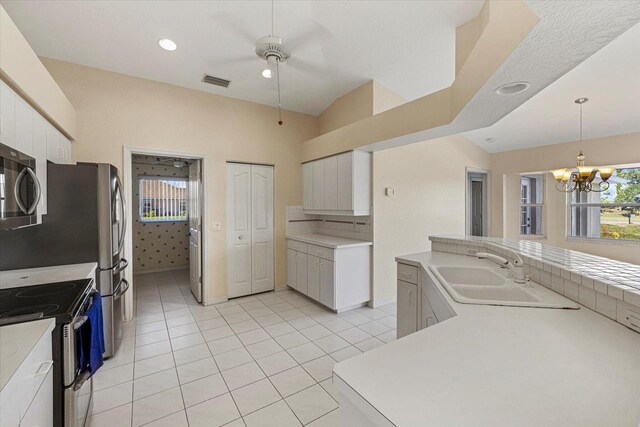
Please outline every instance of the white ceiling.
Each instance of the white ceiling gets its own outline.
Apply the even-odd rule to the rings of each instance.
[[[640,23],[630,29],[500,120],[492,126],[464,133],[463,135],[490,152],[497,152],[579,140],[579,107],[573,100],[585,96],[590,100],[583,106],[584,116],[583,134],[585,139],[622,134],[640,131]],[[486,138],[493,138],[494,142],[487,142]]]
[[[260,75],[263,63],[253,52],[256,39],[271,32],[271,1],[38,1],[0,1],[38,55],[269,105],[276,106],[275,79],[267,80]],[[370,80],[376,80],[409,101],[450,85],[454,78],[454,56],[455,28],[478,14],[483,2],[475,0],[453,1],[399,1],[275,1],[275,34],[281,36],[291,50],[292,58],[281,67],[282,102],[285,109],[318,115],[338,97]],[[226,89],[201,83],[204,73],[232,80],[230,87]],[[179,45],[175,52],[165,52],[156,44],[160,38],[170,38]]]

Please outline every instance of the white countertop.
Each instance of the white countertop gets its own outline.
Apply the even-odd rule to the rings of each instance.
[[[579,310],[564,310],[459,304],[437,283],[438,288],[458,315],[445,321],[335,365],[334,373],[395,426],[552,426],[638,426],[640,421],[640,335],[584,307]],[[429,265],[447,264],[472,265],[495,265],[488,261],[435,251],[396,258],[402,262],[425,268]]]
[[[97,263],[88,263],[45,267],[17,270],[0,271],[0,289],[43,284],[90,278],[95,278],[95,271],[97,267]]]
[[[302,235],[287,235],[286,238],[289,239],[334,249],[363,246],[370,246],[374,243],[370,241],[366,241],[341,237],[318,234],[306,234]]]
[[[0,390],[2,390],[40,339],[46,333],[51,333],[55,324],[55,319],[44,319],[41,320],[10,325],[0,327]]]

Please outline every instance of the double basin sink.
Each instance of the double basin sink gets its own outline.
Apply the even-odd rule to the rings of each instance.
[[[466,304],[493,305],[569,309],[579,309],[579,305],[563,296],[530,281],[525,284],[518,284],[508,277],[508,270],[494,267],[472,266],[452,266],[441,265],[428,267],[455,301]]]

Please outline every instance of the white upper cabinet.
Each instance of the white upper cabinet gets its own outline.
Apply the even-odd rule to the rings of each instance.
[[[313,213],[332,215],[355,216],[363,216],[370,215],[371,209],[371,153],[359,151],[352,151],[345,153],[321,159],[303,164],[304,196],[303,210]]]
[[[71,145],[69,140],[54,127],[48,123],[47,126],[47,160],[48,160],[54,163],[63,164],[71,164]]]
[[[0,80],[0,143],[15,148],[15,100],[16,96],[12,89]]]
[[[35,112],[28,103],[18,96],[15,96],[15,138],[13,148],[29,156],[34,157],[33,123]]]
[[[325,190],[324,177],[325,179],[324,159],[323,159],[312,162],[313,168],[313,210],[324,210],[325,200]]]
[[[313,162],[303,163],[303,210],[309,210],[313,209]]]

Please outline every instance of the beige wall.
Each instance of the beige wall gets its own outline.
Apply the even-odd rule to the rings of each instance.
[[[210,299],[226,296],[226,161],[231,160],[275,164],[275,197],[276,285],[284,284],[286,279],[285,206],[302,204],[301,142],[318,134],[317,119],[311,116],[284,111],[284,126],[277,126],[277,111],[270,107],[95,69],[43,58],[44,64],[75,106],[78,114],[78,138],[73,144],[73,161],[110,162],[123,171],[123,147],[127,146],[140,148],[191,152],[207,154],[209,159],[209,187],[205,190],[210,212],[203,225],[209,251],[207,280]],[[210,232],[213,220],[223,222],[223,232]]]
[[[369,81],[363,85],[344,95],[335,100],[325,111],[318,116],[321,134],[327,133],[365,118],[373,115],[374,85],[373,81]]]
[[[175,168],[174,166],[133,163],[132,168],[133,187],[131,204],[132,208],[133,244],[133,267],[134,273],[170,269],[189,268],[189,221],[145,222],[140,221],[139,208],[139,177],[144,176],[179,177],[188,179],[189,167]]]
[[[616,165],[640,163],[640,133],[629,134],[539,147],[530,149],[496,153],[491,156],[492,188],[491,230],[494,236],[520,239],[518,224],[518,213],[519,173],[546,171],[546,193],[544,221],[545,237],[539,240],[545,243],[628,262],[640,264],[640,248],[636,245],[607,242],[582,242],[566,239],[566,225],[567,215],[565,194],[556,190],[552,175],[548,171],[557,168],[575,166],[577,153],[583,149],[588,165]]]
[[[406,103],[406,100],[385,86],[376,81],[373,81],[373,115],[378,114]]]
[[[489,153],[460,136],[451,136],[377,152],[373,156],[373,202],[374,206],[373,295],[376,306],[396,299],[396,256],[430,250],[429,234],[465,234],[465,183],[466,167],[489,169],[490,161]],[[393,188],[396,194],[392,197],[384,196],[386,186]]]
[[[22,35],[2,6],[0,4],[0,77],[50,122],[69,138],[76,139],[76,112],[73,106]]]

